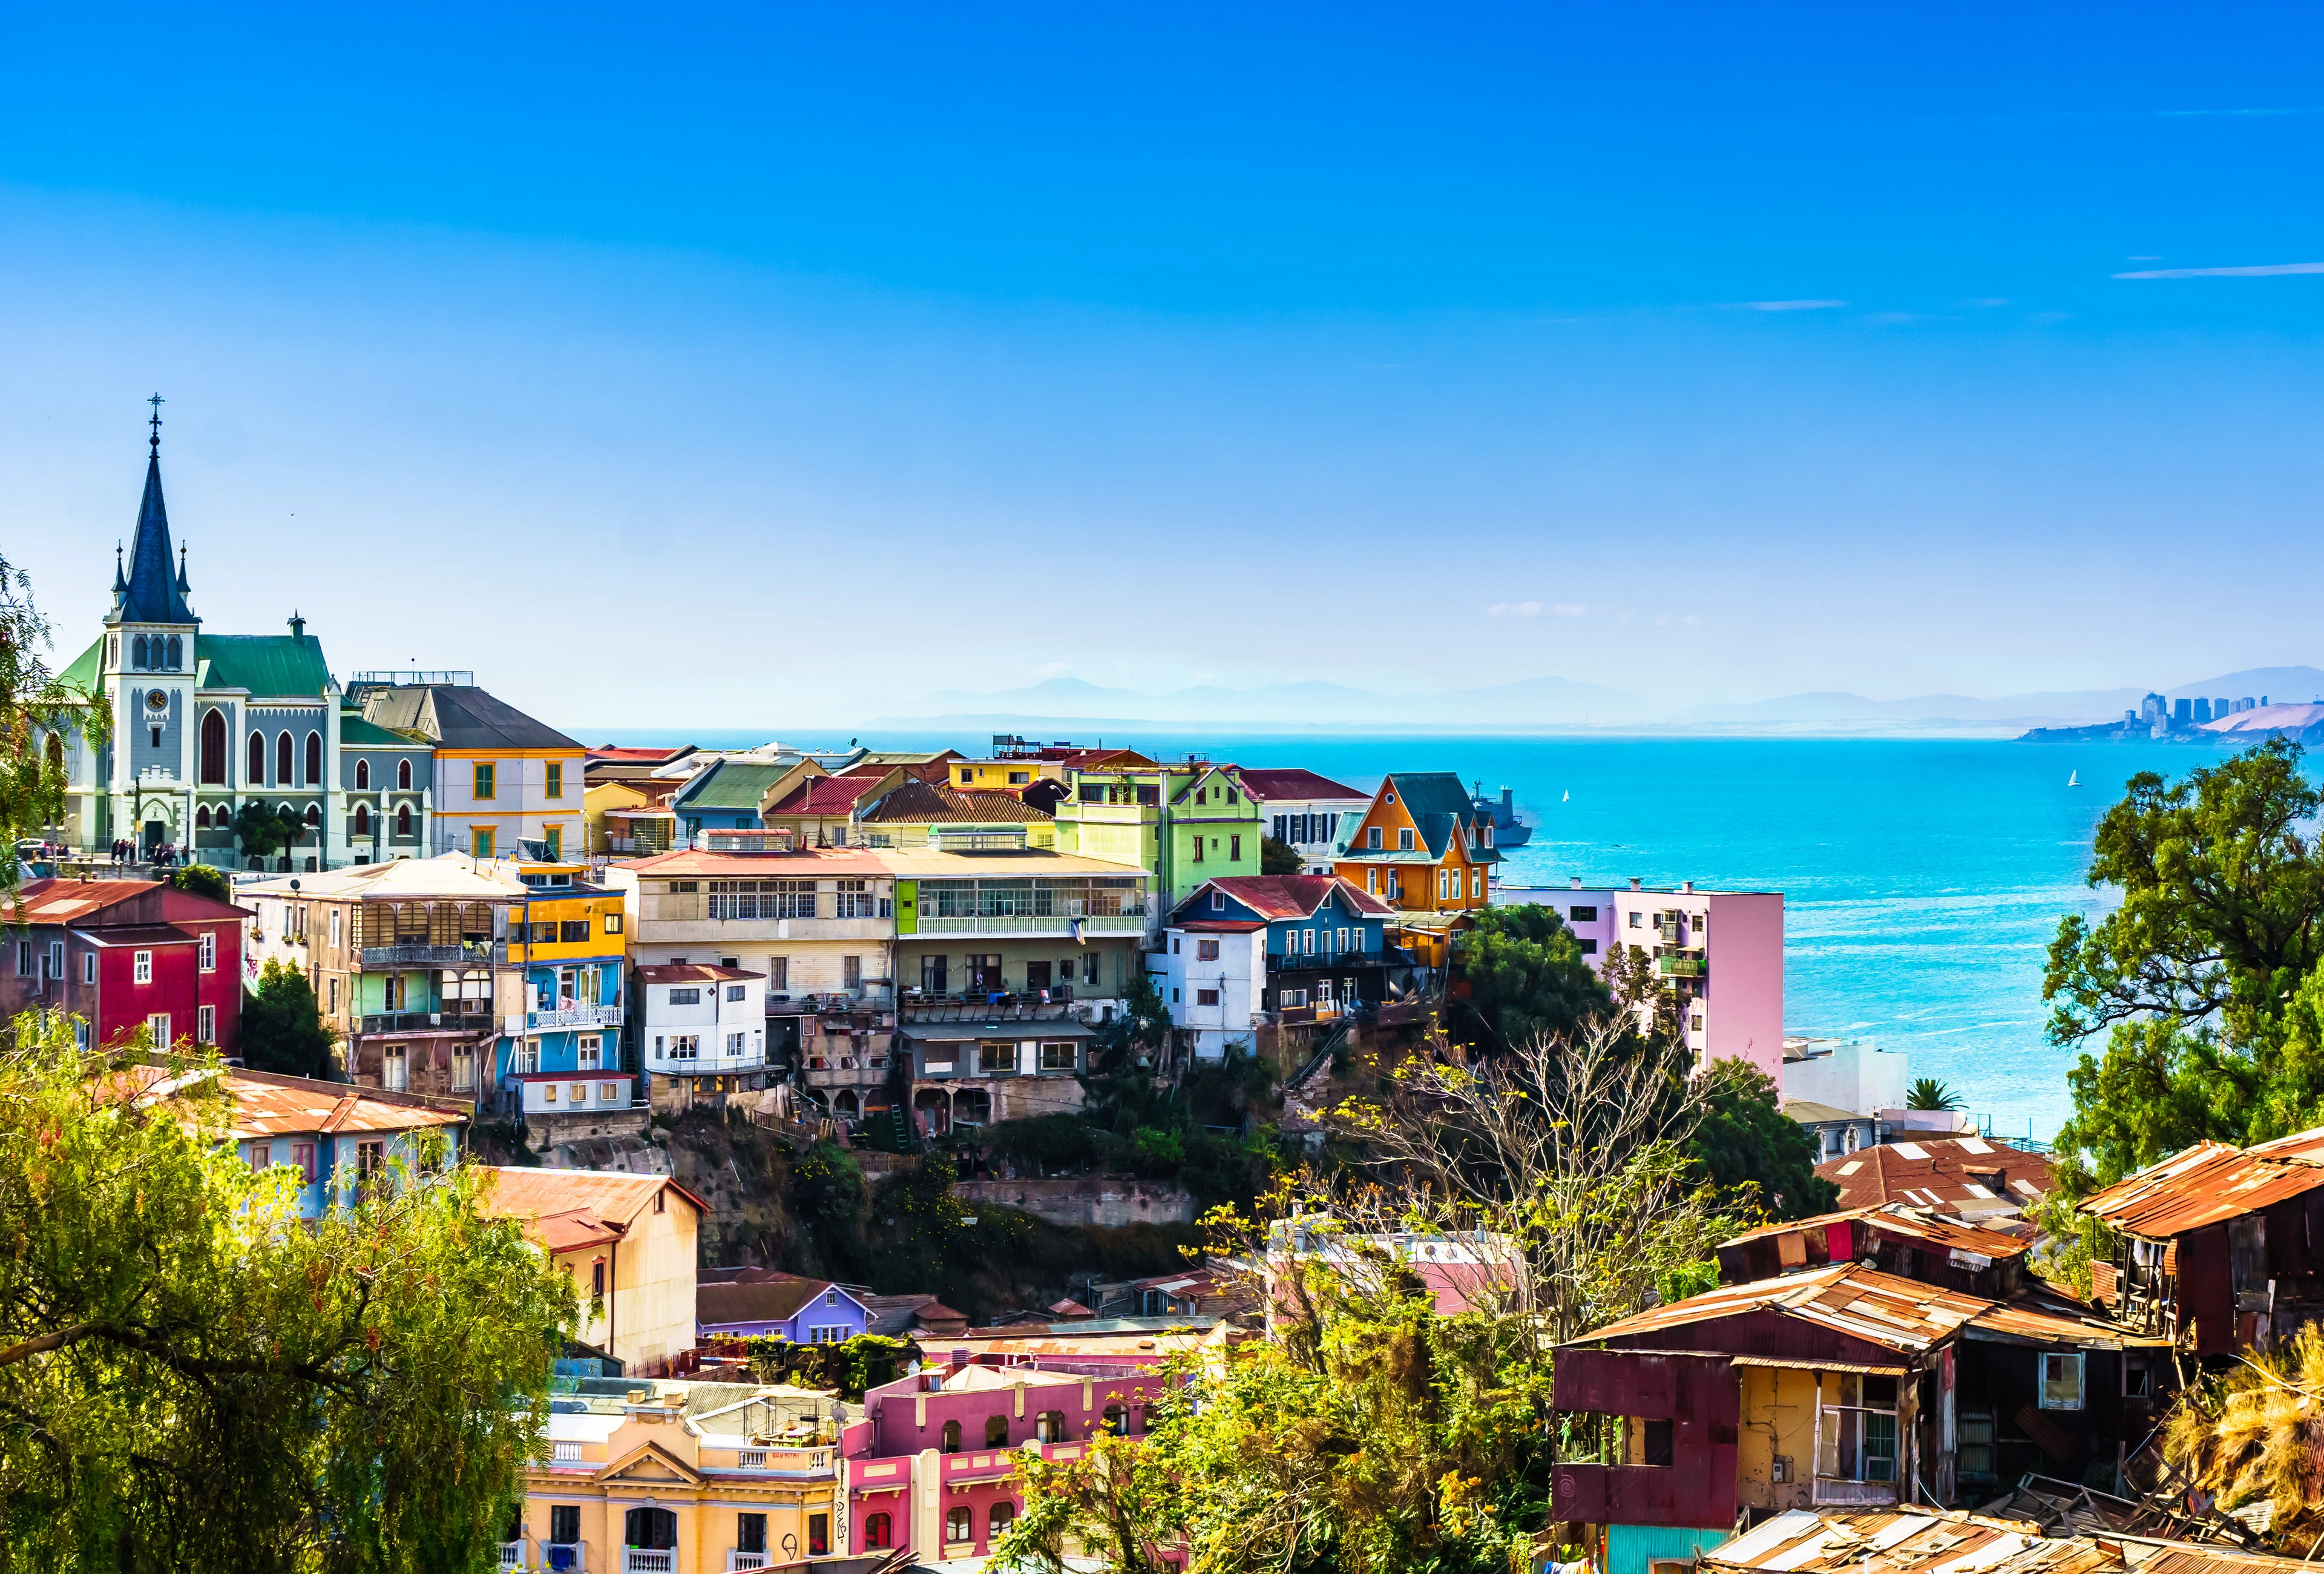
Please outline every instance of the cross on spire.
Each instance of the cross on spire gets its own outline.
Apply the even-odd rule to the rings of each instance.
[[[146,401],[153,407],[153,413],[151,419],[152,434],[150,439],[152,456],[158,458],[159,429],[162,422],[159,407],[166,401],[157,392]]]

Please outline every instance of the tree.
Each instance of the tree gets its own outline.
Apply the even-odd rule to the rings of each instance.
[[[1940,1079],[1925,1077],[1915,1079],[1908,1088],[1905,1108],[1915,1111],[1952,1112],[1961,1110],[1964,1103],[1958,1094]]]
[[[253,1069],[274,1073],[329,1079],[333,1071],[332,1054],[339,1038],[336,1028],[321,1021],[312,986],[303,970],[270,958],[262,970],[257,988],[244,997],[240,1042],[244,1061]]]
[[[54,674],[40,653],[52,644],[51,626],[34,606],[29,577],[0,557],[0,833],[8,846],[0,861],[0,893],[14,893],[19,880],[19,863],[12,849],[18,839],[53,837],[63,825],[68,784],[66,739],[75,735],[91,750],[100,749],[111,735],[111,710],[100,689],[78,690]]]
[[[2070,1186],[2107,1182],[2200,1139],[2254,1143],[2324,1119],[2324,1065],[2298,1041],[2293,1003],[2324,958],[2324,847],[2311,830],[2324,797],[2301,773],[2301,750],[2289,740],[2271,739],[2174,783],[2142,772],[2098,822],[2088,880],[2119,891],[2121,905],[2094,923],[2074,914],[2061,920],[2044,975],[2043,997],[2053,1005],[2048,1034],[2060,1045],[2107,1035],[2102,1053],[2080,1055],[2069,1078],[2076,1108],[2058,1138]]]
[[[2210,1494],[2222,1512],[2264,1503],[2272,1506],[2266,1534],[2279,1554],[2307,1557],[2324,1538],[2324,1415],[2316,1400],[2324,1393],[2324,1329],[2310,1322],[2275,1351],[2252,1356],[2225,1373],[2200,1378],[2184,1389],[2163,1424],[2161,1452],[2180,1482]]]
[[[306,828],[294,811],[279,810],[257,801],[245,802],[237,811],[233,825],[234,836],[245,854],[268,860],[294,845]]]
[[[1124,993],[1124,1009],[1109,1023],[1101,1025],[1091,1042],[1091,1065],[1108,1073],[1127,1073],[1140,1058],[1150,1064],[1167,1040],[1170,1025],[1169,1011],[1151,977],[1141,970],[1131,971]]]
[[[1449,1014],[1469,1042],[1505,1051],[1540,1038],[1571,1032],[1582,1019],[1608,1007],[1608,990],[1583,959],[1577,941],[1551,907],[1536,904],[1486,908],[1477,913],[1474,926],[1453,941],[1452,973],[1456,1005]]]
[[[1265,875],[1296,875],[1304,872],[1304,860],[1295,848],[1271,837],[1263,837],[1260,847],[1260,873]]]
[[[484,1171],[399,1165],[312,1221],[300,1218],[300,1178],[287,1166],[255,1171],[237,1155],[214,1061],[143,1065],[141,1042],[99,1060],[77,1053],[69,1023],[26,1015],[0,1055],[0,1565],[60,1570],[423,1570],[484,1566],[546,1421],[551,1365],[575,1319],[574,1290],[524,1239],[520,1224],[480,1216]]]
[[[226,875],[213,866],[189,862],[174,868],[168,878],[168,883],[178,889],[224,902],[231,901],[231,885]]]
[[[1805,1128],[1784,1112],[1774,1079],[1747,1061],[1729,1059],[1716,1061],[1702,1077],[1707,1086],[1702,1116],[1687,1144],[1688,1152],[1722,1194],[1737,1197],[1747,1206],[1763,1197],[1766,1207],[1780,1219],[1801,1218],[1829,1211],[1837,1205],[1838,1188],[1815,1174],[1817,1143]]]

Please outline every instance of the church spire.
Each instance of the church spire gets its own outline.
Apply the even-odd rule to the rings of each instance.
[[[139,514],[131,542],[125,579],[117,569],[115,599],[112,623],[190,624],[198,621],[185,600],[182,563],[173,574],[170,537],[158,459],[161,396],[156,394],[150,402],[153,407],[148,470]]]

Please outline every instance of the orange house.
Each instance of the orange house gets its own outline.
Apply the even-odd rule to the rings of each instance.
[[[1333,873],[1400,909],[1431,912],[1467,912],[1488,906],[1490,872],[1500,857],[1493,844],[1493,817],[1477,810],[1459,776],[1450,773],[1418,773],[1388,775],[1336,856]]]

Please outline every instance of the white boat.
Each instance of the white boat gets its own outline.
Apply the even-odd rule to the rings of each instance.
[[[2070,788],[2079,786],[2078,771],[2070,771],[2070,779],[2067,784]]]
[[[1570,790],[1567,790],[1562,797],[1561,801],[1570,801]]]

